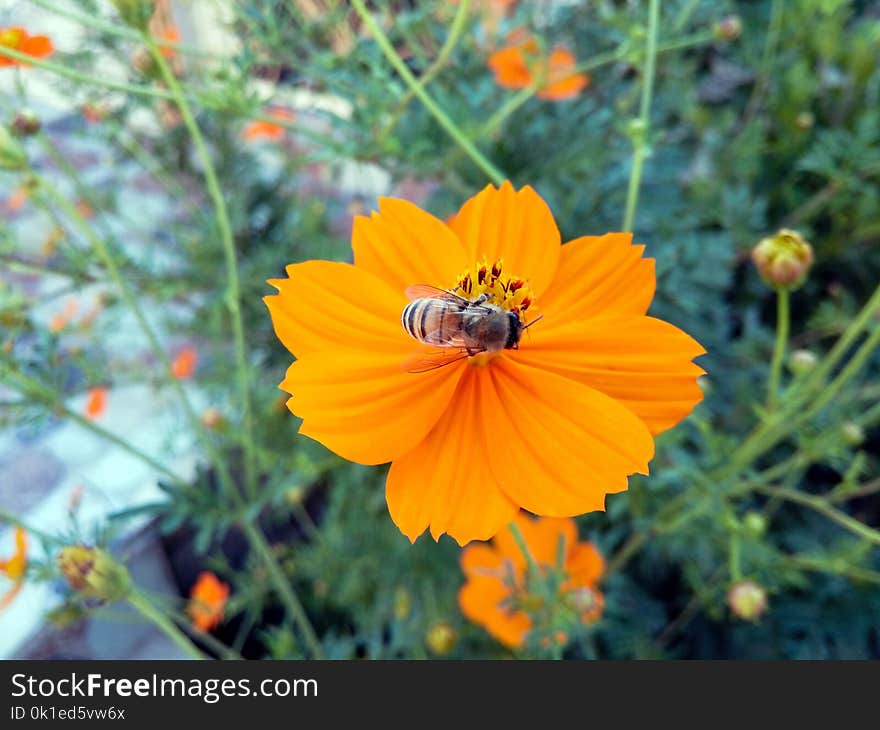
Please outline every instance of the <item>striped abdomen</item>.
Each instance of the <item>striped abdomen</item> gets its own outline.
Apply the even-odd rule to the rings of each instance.
[[[461,335],[462,320],[461,313],[465,308],[454,301],[440,299],[420,298],[412,301],[404,308],[401,318],[402,324],[405,330],[410,336],[419,341],[427,344],[439,346],[450,345],[453,338]]]

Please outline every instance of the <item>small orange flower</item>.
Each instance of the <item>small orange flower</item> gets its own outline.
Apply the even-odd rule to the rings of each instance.
[[[488,60],[488,66],[494,72],[496,83],[505,88],[516,89],[525,88],[533,84],[537,78],[542,84],[536,95],[540,98],[550,100],[563,100],[575,97],[589,84],[590,78],[586,73],[575,73],[576,61],[575,56],[565,48],[557,47],[545,58],[541,57],[541,52],[537,40],[521,31],[509,35],[506,47],[493,53]]]
[[[81,107],[81,113],[84,119],[90,124],[95,124],[101,122],[106,117],[109,112],[109,108],[106,104],[87,102]]]
[[[246,125],[242,133],[242,137],[248,141],[252,141],[260,139],[266,139],[272,141],[278,141],[285,135],[286,129],[284,125],[278,124],[263,120],[255,120]],[[294,113],[284,109],[274,109],[269,112],[267,116],[283,121],[292,121],[296,118]]]
[[[54,314],[50,320],[49,325],[50,331],[55,333],[59,332],[67,327],[76,313],[78,306],[76,299],[69,299],[63,310]]]
[[[27,565],[27,535],[25,529],[16,526],[14,535],[16,548],[12,557],[5,560],[0,560],[0,573],[6,576],[12,583],[11,587],[0,599],[0,611],[8,606],[15,598],[23,587],[24,581],[24,575]]]
[[[94,216],[94,209],[90,206],[88,202],[83,199],[78,199],[75,204],[75,207],[77,211],[83,218],[90,219]]]
[[[5,201],[5,207],[9,213],[16,213],[21,210],[30,198],[30,192],[26,186],[18,186]]]
[[[107,397],[107,388],[103,387],[97,387],[91,389],[88,394],[85,409],[86,416],[93,421],[97,419],[106,411]]]
[[[159,41],[160,52],[166,59],[170,59],[174,57],[176,52],[174,46],[180,43],[180,36],[178,28],[174,25],[171,25],[162,32],[158,37]]]
[[[541,598],[528,592],[526,558],[508,527],[496,535],[491,544],[472,544],[462,551],[461,564],[467,580],[459,593],[459,604],[465,616],[483,627],[502,643],[511,648],[522,647],[533,622],[524,608],[530,605],[540,606]],[[604,559],[590,542],[578,542],[576,525],[573,519],[547,518],[534,519],[520,512],[514,520],[535,563],[544,575],[560,566],[565,577],[559,588],[558,602],[574,610],[585,624],[599,620],[604,601],[596,586],[604,570]],[[557,630],[552,636],[558,644],[564,644],[567,640],[565,633]],[[562,565],[558,566],[560,551],[563,559]]]
[[[265,298],[278,338],[296,357],[280,387],[292,395],[286,405],[303,420],[300,431],[347,459],[364,464],[392,463],[386,482],[386,498],[393,521],[413,541],[428,527],[435,538],[447,532],[461,544],[493,537],[522,508],[539,515],[563,517],[604,509],[606,495],[626,490],[628,474],[646,473],[654,451],[653,436],[680,422],[704,396],[695,381],[704,371],[690,361],[705,350],[682,330],[646,314],[655,290],[654,260],[642,258],[644,246],[632,246],[630,233],[580,237],[564,245],[548,205],[529,186],[517,191],[506,182],[498,189],[490,185],[464,205],[448,225],[406,201],[383,198],[372,218],[356,217],[353,228],[354,264],[315,260],[287,266],[288,278],[271,280],[279,294]],[[412,285],[431,285],[515,314],[518,328],[531,324],[516,348],[470,356],[463,349],[443,348],[461,358],[442,367],[413,372],[413,354],[431,353],[407,334],[400,320]]]
[[[195,371],[198,358],[196,349],[188,346],[183,349],[174,359],[172,363],[172,375],[179,380],[189,379]]]
[[[230,591],[229,585],[219,580],[215,574],[205,571],[200,574],[190,593],[190,601],[187,608],[187,613],[191,618],[193,626],[202,631],[210,631],[216,627],[223,618],[224,610]]]
[[[54,52],[54,47],[50,39],[46,36],[30,36],[27,31],[21,28],[0,28],[0,67],[28,65],[26,63],[2,54],[2,48],[7,48],[35,58],[46,58]]]

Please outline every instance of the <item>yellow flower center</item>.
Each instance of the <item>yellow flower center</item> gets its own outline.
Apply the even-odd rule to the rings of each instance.
[[[496,305],[506,310],[516,313],[522,324],[526,323],[525,312],[535,305],[534,295],[525,279],[504,273],[502,258],[497,259],[491,266],[484,257],[480,262],[460,275],[452,291],[459,296],[472,301],[486,295],[485,302]]]
[[[0,31],[0,46],[16,50],[19,46],[23,35],[21,31],[16,29],[5,29]]]

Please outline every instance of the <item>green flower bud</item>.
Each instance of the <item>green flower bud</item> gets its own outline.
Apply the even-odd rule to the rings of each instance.
[[[795,230],[781,229],[777,234],[763,239],[753,248],[751,258],[763,280],[774,288],[793,289],[802,284],[814,260],[812,247]]]
[[[740,17],[736,15],[727,15],[714,25],[714,36],[720,40],[732,41],[738,39],[742,33],[743,27],[742,21]]]
[[[41,122],[38,116],[32,110],[23,110],[16,113],[12,121],[11,126],[13,134],[18,137],[25,137],[37,134],[41,128]]]
[[[730,587],[727,597],[729,607],[734,615],[746,621],[757,622],[768,607],[767,595],[764,588],[752,580],[743,580],[735,583]]]
[[[131,592],[132,587],[130,577],[127,569],[102,550],[84,545],[73,545],[62,549],[58,556],[59,569],[71,588],[85,597],[111,602],[123,599]]]
[[[857,447],[863,443],[865,439],[865,432],[862,426],[857,423],[851,421],[847,421],[841,425],[841,433],[846,444],[853,447]]]
[[[447,621],[438,621],[431,625],[426,633],[425,642],[428,647],[434,654],[442,656],[447,654],[453,650],[457,642],[458,636],[453,626]]]
[[[788,359],[788,366],[791,372],[795,375],[803,375],[808,373],[814,369],[818,362],[818,358],[812,351],[804,349],[799,349],[792,352]]]

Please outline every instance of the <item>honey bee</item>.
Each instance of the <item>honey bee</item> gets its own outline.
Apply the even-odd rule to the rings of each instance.
[[[494,353],[506,349],[517,349],[523,332],[540,318],[524,325],[516,313],[489,302],[490,295],[484,293],[472,301],[449,291],[425,285],[416,285],[408,288],[406,294],[410,301],[403,310],[401,320],[404,329],[412,338],[430,347],[415,354],[405,362],[404,368],[412,373],[425,372],[482,353]]]

